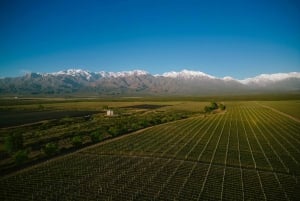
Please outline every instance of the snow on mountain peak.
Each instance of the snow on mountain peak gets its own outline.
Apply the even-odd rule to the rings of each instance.
[[[171,71],[172,72],[167,72],[162,74],[163,77],[175,78],[190,79],[202,77],[203,79],[203,77],[213,79],[215,79],[215,77],[204,73],[199,71],[194,71],[183,69],[185,70],[183,70],[179,72]]]
[[[240,80],[238,81],[244,84],[264,84],[272,82],[275,82],[290,78],[300,78],[300,72],[291,72],[289,73],[284,73],[266,74],[262,74],[252,78],[247,78],[243,80]]]
[[[236,81],[241,83],[245,85],[249,85],[253,84],[258,85],[262,85],[262,86],[267,84],[272,83],[290,78],[300,78],[300,72],[281,73],[269,74],[262,74],[252,78],[247,78],[242,80],[238,80],[232,77],[228,76],[222,78],[218,78],[202,72],[189,70],[184,69],[184,70],[178,72],[174,71],[164,73],[160,75],[153,75],[156,77],[178,78],[187,80],[190,79],[197,79],[201,78],[208,79],[219,79],[225,81]],[[67,69],[69,70],[59,71],[60,72],[41,74],[41,75],[45,76],[49,75],[60,76],[66,75],[76,77],[76,76],[84,78],[87,80],[91,80],[95,74],[105,78],[113,78],[133,76],[150,75],[147,71],[141,70],[124,71],[118,72],[108,72],[102,71],[94,73],[80,69]]]
[[[234,78],[229,76],[225,76],[224,78],[221,78],[225,81],[235,81],[235,79]]]
[[[132,70],[134,71],[129,71],[113,72],[108,72],[102,71],[98,73],[103,77],[112,77],[116,78],[119,77],[136,76],[146,75],[149,74],[147,71],[139,70]]]
[[[59,75],[67,75],[75,77],[76,76],[82,76],[89,80],[91,77],[91,73],[87,71],[80,69],[67,69],[69,70],[60,71],[53,73],[49,73],[52,75],[58,76]]]

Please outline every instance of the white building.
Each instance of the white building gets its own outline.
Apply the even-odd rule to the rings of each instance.
[[[107,110],[107,116],[113,116],[114,114],[113,110]]]

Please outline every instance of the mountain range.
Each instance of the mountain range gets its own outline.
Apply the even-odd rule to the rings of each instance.
[[[268,74],[262,74],[255,77],[242,80],[235,79],[231,77],[220,78],[198,71],[183,70],[179,72],[169,72],[158,75],[153,75],[145,71],[140,70],[117,72],[91,72],[79,69],[71,69],[52,73],[29,73],[23,76],[11,78],[0,78],[0,95],[69,95],[73,94],[90,95],[221,95],[232,94],[288,92],[300,92],[300,72]]]

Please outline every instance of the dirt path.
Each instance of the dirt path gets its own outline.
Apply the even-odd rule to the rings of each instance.
[[[255,103],[265,108],[267,108],[275,112],[291,119],[299,123],[300,123],[300,119],[296,118],[293,116],[278,110],[274,108],[260,103],[256,102]]]

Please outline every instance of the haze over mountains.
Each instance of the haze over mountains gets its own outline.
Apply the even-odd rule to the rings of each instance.
[[[179,72],[168,72],[161,75],[154,75],[142,70],[127,71],[119,72],[91,72],[79,69],[71,69],[52,73],[29,73],[21,77],[9,78],[4,78],[0,79],[0,95],[66,95],[70,94],[95,95],[218,95],[235,94],[281,92],[300,92],[300,72],[268,74],[263,74],[255,77],[242,80],[238,80],[230,77],[219,78],[202,72],[196,71],[183,70]]]

